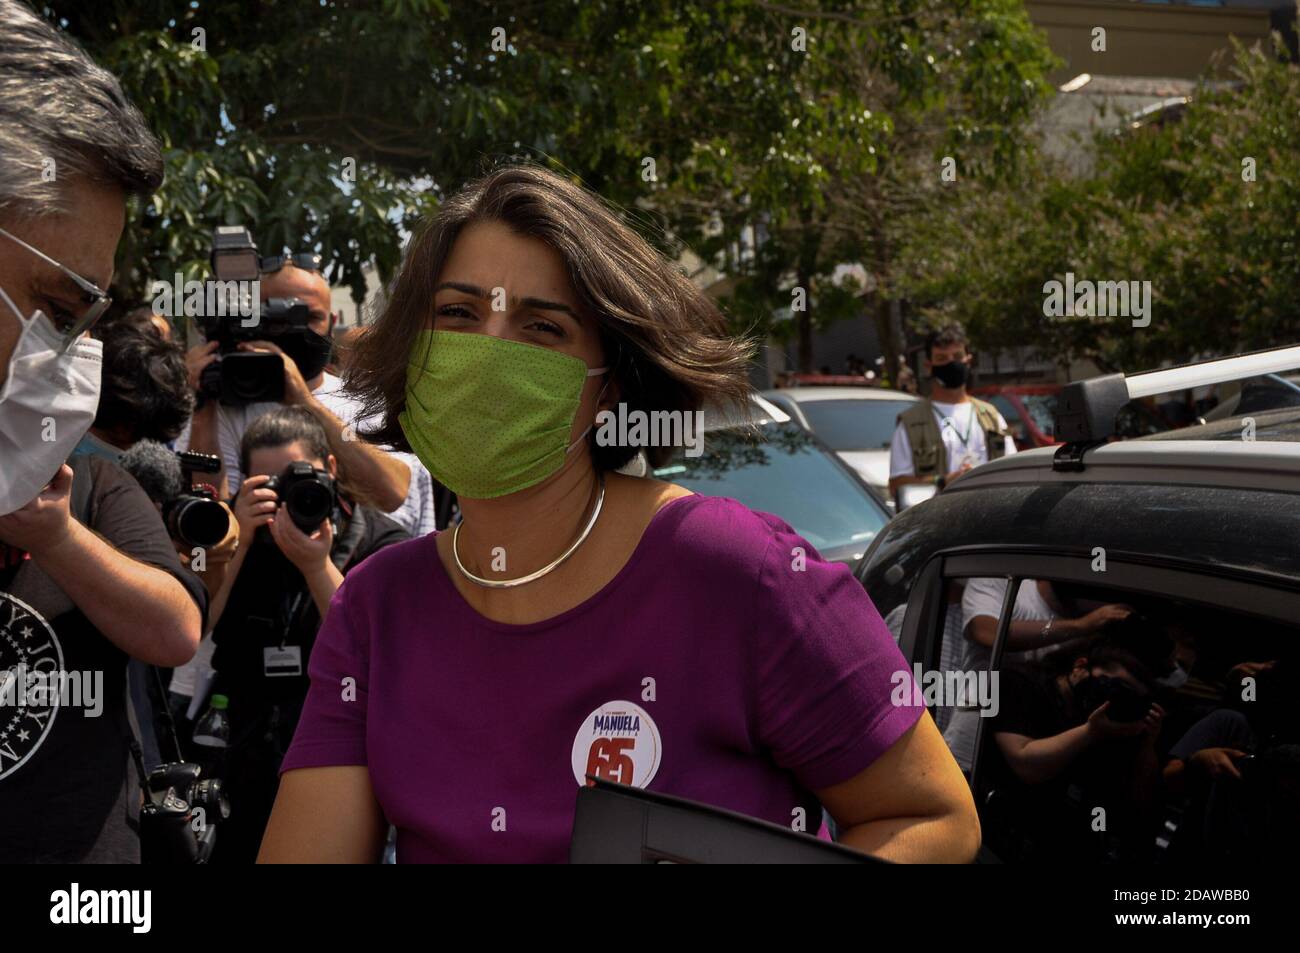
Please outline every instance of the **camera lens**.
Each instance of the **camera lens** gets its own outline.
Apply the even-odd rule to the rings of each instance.
[[[220,503],[202,497],[192,496],[181,496],[168,506],[165,515],[170,535],[189,545],[207,547],[214,546],[224,538],[229,530],[229,513]]]
[[[202,809],[209,822],[228,819],[230,812],[230,806],[228,798],[224,794],[221,781],[215,778],[202,780],[194,784],[190,792],[190,803],[192,807]]]
[[[334,497],[329,487],[317,480],[304,481],[292,486],[285,501],[290,514],[296,525],[305,532],[313,532],[330,514],[333,507]]]

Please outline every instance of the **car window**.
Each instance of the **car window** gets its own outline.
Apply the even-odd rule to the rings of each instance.
[[[1127,439],[1159,433],[1169,429],[1168,425],[1151,411],[1136,401],[1131,401],[1122,407],[1116,415],[1115,435]]]
[[[1054,437],[1054,426],[1057,409],[1057,394],[1026,394],[1021,396],[1021,400],[1034,423],[1044,435],[1050,438]]]
[[[800,402],[800,406],[815,433],[834,451],[887,449],[890,445],[899,415],[911,406],[913,401],[861,399],[829,399]]]
[[[998,669],[991,669],[990,652],[971,637],[980,618],[995,632],[1010,579],[990,576],[946,581],[947,613],[927,638],[945,643],[937,655],[938,669],[922,676],[926,698],[950,748],[968,773],[972,756],[986,855],[1011,863],[1191,863],[1272,858],[1300,839],[1300,629],[1180,600],[1060,580],[1015,580],[1018,589]],[[1047,751],[1071,752],[1067,758],[1042,759]],[[977,755],[972,741],[977,730],[983,737]]]
[[[826,558],[839,559],[862,553],[888,520],[888,511],[805,431],[792,423],[764,425],[755,436],[736,430],[706,431],[702,455],[689,458],[680,450],[668,465],[656,469],[653,475],[703,494],[734,498],[754,510],[771,513],[785,520]]]

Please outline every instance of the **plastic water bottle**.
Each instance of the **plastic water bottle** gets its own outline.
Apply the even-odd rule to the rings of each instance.
[[[226,695],[217,694],[212,696],[210,707],[196,725],[192,737],[193,744],[209,749],[224,749],[228,747],[230,736],[229,720],[227,710],[229,701]],[[213,756],[218,755],[219,751],[212,751]]]

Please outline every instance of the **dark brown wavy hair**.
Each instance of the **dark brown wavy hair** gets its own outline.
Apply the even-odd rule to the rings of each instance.
[[[518,234],[542,240],[561,255],[581,304],[596,318],[608,364],[628,411],[745,411],[751,391],[746,375],[754,344],[728,333],[725,318],[715,303],[628,225],[594,193],[552,171],[530,164],[504,166],[464,186],[415,232],[376,322],[357,344],[345,381],[380,423],[361,435],[374,442],[410,450],[397,418],[405,406],[408,363],[419,333],[428,326],[434,307],[434,289],[456,239],[465,226],[486,221],[500,222]],[[616,469],[631,460],[638,448],[596,445],[594,432],[588,437],[596,469]],[[646,447],[651,466],[662,465],[672,454],[672,447]]]

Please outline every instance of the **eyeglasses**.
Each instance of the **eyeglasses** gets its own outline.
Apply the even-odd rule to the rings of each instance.
[[[3,235],[58,269],[75,283],[84,293],[83,304],[87,307],[78,315],[73,315],[73,322],[63,330],[63,341],[62,350],[66,351],[79,337],[93,327],[111,305],[112,299],[107,293],[62,264],[4,229],[0,227],[0,235]]]
[[[321,273],[322,255],[311,252],[301,252],[297,253],[277,255],[260,258],[260,270],[263,275],[277,272],[290,263],[302,269]]]

